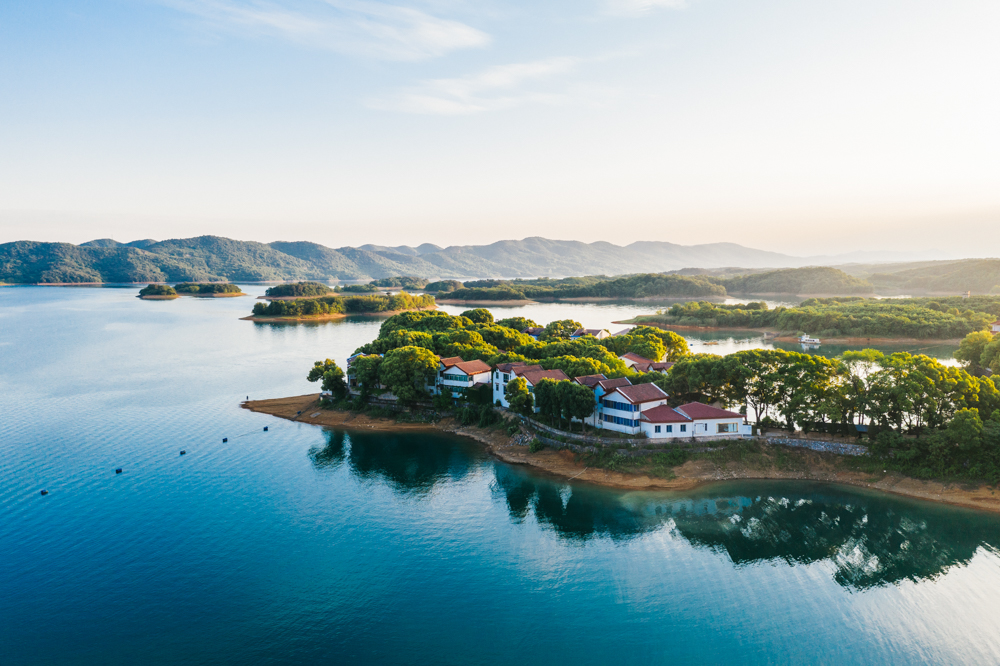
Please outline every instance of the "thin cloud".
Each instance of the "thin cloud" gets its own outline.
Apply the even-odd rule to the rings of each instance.
[[[567,94],[529,89],[531,84],[569,73],[577,67],[582,59],[569,57],[558,57],[538,61],[495,66],[476,74],[458,78],[426,80],[403,90],[390,98],[369,101],[369,107],[417,114],[460,115],[514,107],[529,103],[557,104],[567,100]]]
[[[688,5],[687,0],[606,0],[606,5],[608,13],[615,15],[626,16],[636,16],[645,14],[658,9],[685,9]]]
[[[286,0],[282,1],[250,0],[161,0],[163,4],[201,19],[214,28],[252,36],[277,36],[311,47],[388,60],[413,60],[440,56],[457,49],[479,47],[489,44],[490,36],[461,22],[437,17],[416,9],[367,0]]]

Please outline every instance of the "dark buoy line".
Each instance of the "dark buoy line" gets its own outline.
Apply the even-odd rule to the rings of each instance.
[[[121,474],[123,470],[121,469],[123,468],[116,468],[115,473],[117,474]]]
[[[43,488],[40,492],[40,496],[44,496],[48,494],[48,491],[44,489]]]
[[[263,431],[266,432],[268,431],[268,426],[264,426]]]
[[[186,455],[186,450],[181,450],[179,454],[183,456],[184,455]]]
[[[222,441],[223,443],[227,443],[228,442],[228,438],[223,438]]]

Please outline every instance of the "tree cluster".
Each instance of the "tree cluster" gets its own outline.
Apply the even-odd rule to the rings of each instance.
[[[270,287],[265,291],[265,295],[271,297],[311,297],[328,295],[335,291],[325,284],[317,282],[304,282],[281,284]]]
[[[285,301],[272,301],[266,304],[259,302],[254,305],[252,313],[256,316],[293,317],[302,317],[331,314],[359,314],[421,309],[434,306],[434,298],[428,295],[414,296],[404,292],[392,295],[346,296],[333,296]]]
[[[242,293],[241,288],[235,284],[227,283],[199,283],[185,282],[174,285],[174,289],[179,293],[202,294],[213,294],[217,293],[230,294]]]

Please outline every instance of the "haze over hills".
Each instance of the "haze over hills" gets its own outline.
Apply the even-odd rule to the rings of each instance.
[[[814,265],[838,265],[837,257],[798,257],[745,247],[731,242],[684,246],[666,242],[638,241],[623,247],[605,242],[558,241],[538,237],[500,241],[488,245],[440,247],[429,243],[417,247],[372,245],[332,248],[305,241],[261,243],[210,236],[160,241],[148,239],[122,243],[106,238],[79,244],[20,241],[0,245],[0,282],[19,283],[150,282],[197,281],[364,280],[403,275],[430,278],[505,278],[549,276],[615,275],[677,271],[694,274],[704,270],[734,275],[757,272],[765,268],[787,268]],[[989,267],[1000,260],[981,260],[975,267],[964,270],[940,268],[965,262],[945,261],[890,265],[868,264],[846,272],[872,279],[872,283],[903,289],[912,284],[929,290],[935,279],[947,279],[948,290],[971,281],[977,285],[965,288],[989,292],[996,273]],[[890,280],[871,276],[909,269],[904,278]],[[930,282],[920,279],[923,270],[932,271]]]

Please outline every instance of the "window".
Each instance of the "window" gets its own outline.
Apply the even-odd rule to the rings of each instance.
[[[493,386],[495,391],[499,391],[499,384],[497,384]]]
[[[509,375],[510,374],[506,373],[504,374],[503,375],[503,380],[505,383],[509,381]]]
[[[605,408],[631,412],[634,411],[638,411],[638,406],[627,403],[624,403],[611,400],[602,400],[603,404]]]
[[[654,432],[657,433],[661,433],[661,426],[657,425],[655,426],[654,427]]]
[[[681,424],[680,427],[680,432],[686,432],[686,424]]]
[[[717,433],[729,433],[737,431],[737,424],[733,423],[721,423],[717,425]]]
[[[673,429],[672,431],[673,426],[671,425],[667,425],[666,428],[666,432],[668,433],[672,433]]]

